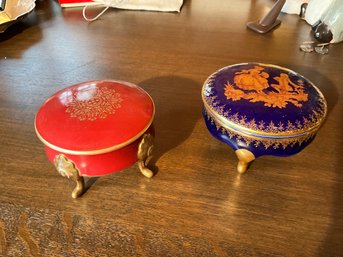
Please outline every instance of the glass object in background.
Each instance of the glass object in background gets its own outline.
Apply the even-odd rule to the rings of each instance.
[[[343,0],[333,0],[331,2],[326,10],[317,22],[313,25],[314,37],[319,41],[327,43],[337,43],[343,41]]]

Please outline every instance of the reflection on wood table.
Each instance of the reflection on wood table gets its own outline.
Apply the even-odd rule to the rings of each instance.
[[[261,35],[246,28],[246,22],[258,20],[273,4],[271,0],[255,1],[186,0],[180,13],[168,13],[109,9],[97,21],[90,23],[84,21],[81,8],[61,9],[54,0],[36,1],[36,8],[23,20],[13,25],[0,35],[0,162],[0,256],[340,256],[343,251],[343,205],[341,198],[343,191],[342,161],[343,147],[342,135],[343,117],[342,57],[343,49],[341,44],[329,45],[329,54],[305,53],[299,50],[299,45],[312,39],[310,26],[296,15],[281,15],[282,24],[271,32]],[[156,174],[151,180],[141,175],[135,165],[117,173],[101,177],[86,179],[87,192],[81,197],[73,200],[70,194],[74,184],[58,174],[45,156],[43,145],[35,135],[34,120],[37,110],[49,96],[67,86],[94,79],[116,79],[137,84],[153,97],[156,108],[154,123],[156,133],[153,163]],[[258,62],[275,64],[295,70],[309,79],[322,91],[328,102],[328,115],[315,140],[299,154],[285,158],[264,156],[254,161],[245,174],[239,175],[236,169],[237,161],[234,151],[211,136],[207,130],[201,114],[202,110],[201,88],[203,83],[210,74],[222,67],[242,62]],[[95,14],[99,10],[91,8],[89,15]]]

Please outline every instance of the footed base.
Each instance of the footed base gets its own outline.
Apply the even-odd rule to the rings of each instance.
[[[237,167],[237,171],[242,174],[243,173],[247,170],[250,163],[251,162],[255,159],[255,157],[253,153],[245,149],[239,149],[235,151],[235,152],[239,160]]]

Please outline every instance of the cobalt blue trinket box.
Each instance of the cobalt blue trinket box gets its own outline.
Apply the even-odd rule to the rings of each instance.
[[[327,113],[327,106],[325,98],[316,86],[307,79],[294,71],[275,65],[255,63],[243,63],[225,67],[212,74],[205,82],[202,89],[202,99],[204,104],[203,115],[208,130],[214,137],[230,146],[235,152],[238,158],[238,172],[242,173],[246,171],[250,162],[261,155],[288,156],[298,153],[311,143],[315,136]]]

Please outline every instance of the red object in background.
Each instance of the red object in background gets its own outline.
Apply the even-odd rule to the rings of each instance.
[[[75,163],[81,175],[88,176],[97,176],[104,175],[118,171],[131,165],[137,161],[137,151],[140,140],[145,133],[153,133],[152,123],[155,111],[152,99],[142,88],[130,83],[118,81],[106,80],[102,81],[91,81],[77,84],[59,91],[46,100],[37,113],[35,121],[35,129],[40,140],[45,144],[47,156],[53,164],[56,155],[62,154]]]
[[[58,0],[58,1],[62,8],[63,7],[76,7],[88,5],[92,5],[99,4],[99,3],[94,2],[91,0]]]

